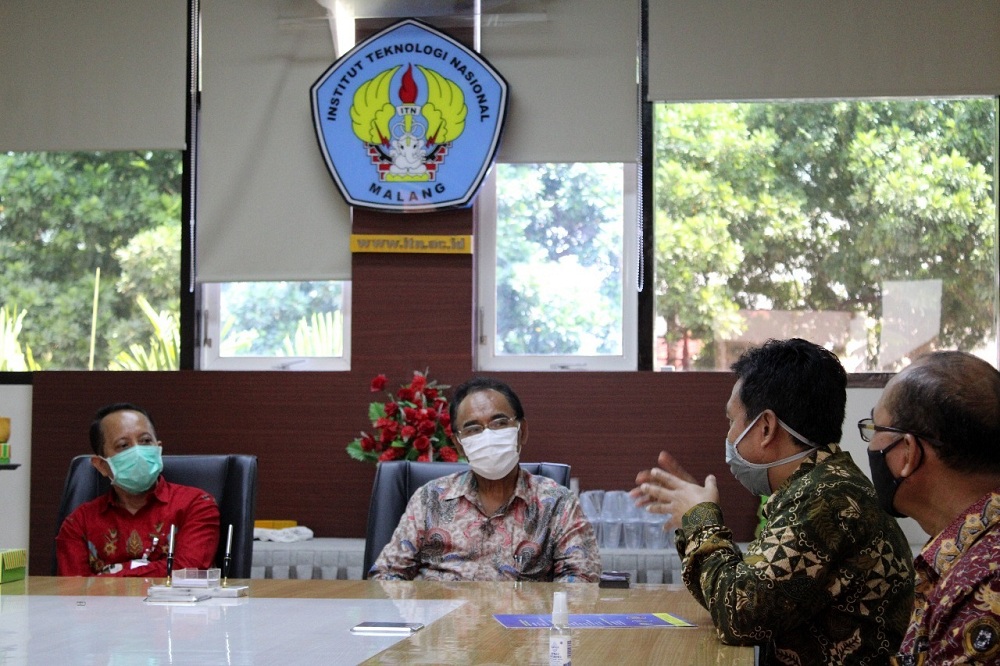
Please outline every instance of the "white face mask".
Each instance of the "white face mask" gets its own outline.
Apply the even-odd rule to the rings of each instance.
[[[767,474],[768,469],[806,457],[818,446],[800,435],[778,419],[779,425],[794,437],[809,444],[812,448],[806,450],[780,460],[769,463],[752,463],[744,459],[737,450],[738,445],[763,414],[762,411],[747,427],[732,444],[726,438],[726,461],[734,477],[752,493],[759,496],[768,495],[772,491]]]
[[[491,480],[497,480],[506,476],[519,462],[518,444],[520,424],[516,427],[510,427],[497,430],[485,429],[480,433],[469,437],[463,438],[460,442],[473,471],[484,478]]]

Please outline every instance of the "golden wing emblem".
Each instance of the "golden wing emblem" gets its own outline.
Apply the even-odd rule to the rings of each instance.
[[[417,65],[426,80],[428,89],[427,100],[422,108],[422,114],[428,122],[427,142],[441,144],[453,141],[461,135],[464,130],[467,109],[462,92],[458,85],[434,71]]]
[[[390,135],[389,123],[395,113],[395,108],[390,100],[390,83],[399,66],[383,72],[359,87],[355,93],[351,109],[352,127],[355,134],[361,141],[375,145],[387,143]]]

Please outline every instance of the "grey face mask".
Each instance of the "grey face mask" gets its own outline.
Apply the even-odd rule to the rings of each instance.
[[[726,438],[726,461],[734,477],[748,490],[755,495],[761,496],[770,494],[772,490],[768,478],[767,469],[804,458],[810,454],[818,445],[803,437],[778,419],[779,425],[794,437],[809,444],[811,448],[780,460],[769,463],[752,463],[744,459],[737,450],[738,445],[764,413],[760,413],[732,443]]]

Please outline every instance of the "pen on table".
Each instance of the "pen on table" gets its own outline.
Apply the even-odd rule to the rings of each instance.
[[[228,575],[231,563],[231,550],[233,531],[233,525],[229,523],[225,554],[223,564],[223,577],[222,586],[226,588],[228,580]]]
[[[173,565],[175,538],[175,525],[171,524],[170,528],[167,560],[166,567],[166,586],[172,586],[171,577]]]

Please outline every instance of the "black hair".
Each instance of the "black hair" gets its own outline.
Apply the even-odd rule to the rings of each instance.
[[[840,442],[846,410],[846,372],[836,355],[821,346],[799,338],[785,340],[768,339],[763,345],[748,350],[730,367],[742,381],[739,397],[746,409],[746,417],[750,421],[766,409],[772,409],[779,419],[804,437],[821,446]]]
[[[145,416],[155,431],[155,425],[152,418],[146,410],[139,406],[132,403],[122,402],[107,405],[98,409],[90,426],[89,432],[90,444],[95,454],[102,457],[104,453],[103,449],[104,437],[102,423],[103,419],[110,414],[120,411],[132,411],[140,413]]]
[[[474,377],[456,388],[449,406],[449,412],[453,429],[457,429],[455,422],[459,405],[470,394],[488,390],[496,391],[504,396],[514,411],[514,417],[520,421],[524,416],[524,410],[518,397],[511,387],[503,381],[488,377]]]
[[[921,357],[900,374],[885,397],[884,405],[892,419],[892,426],[936,441],[922,440],[933,446],[944,464],[953,470],[971,473],[1000,473],[1000,373],[986,361],[965,352],[953,351],[939,351]]]

